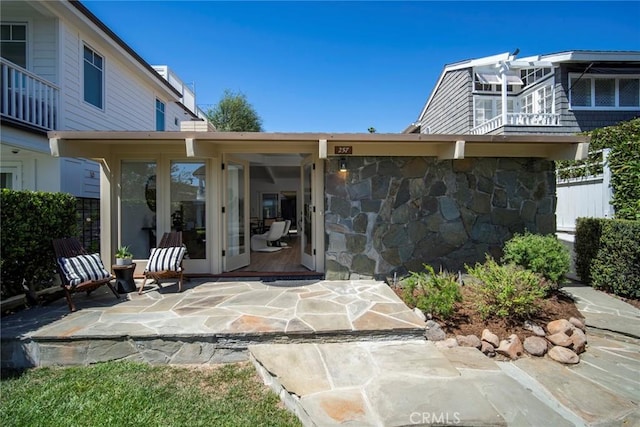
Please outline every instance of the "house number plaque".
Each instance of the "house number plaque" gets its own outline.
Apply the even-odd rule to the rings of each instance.
[[[338,155],[349,155],[353,153],[352,146],[335,146],[335,154]]]

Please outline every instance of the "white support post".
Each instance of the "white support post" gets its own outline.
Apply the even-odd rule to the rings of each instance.
[[[322,159],[327,159],[327,140],[325,139],[320,139],[319,142],[319,158]]]
[[[603,200],[604,216],[607,218],[613,218],[614,214],[614,209],[611,202],[613,195],[613,191],[611,187],[611,171],[608,165],[608,158],[611,150],[607,148],[602,150],[603,184],[603,190],[602,194]]]
[[[502,114],[502,124],[504,130],[507,124],[507,76],[508,66],[505,64],[501,69],[501,78],[502,82],[501,89]]]

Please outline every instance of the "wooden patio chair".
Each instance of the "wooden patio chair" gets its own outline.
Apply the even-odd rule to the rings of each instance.
[[[85,250],[77,239],[73,238],[61,238],[53,240],[53,246],[56,259],[56,265],[58,273],[60,277],[70,311],[76,311],[76,307],[72,299],[71,294],[75,292],[85,292],[89,295],[94,290],[103,285],[107,285],[111,290],[118,300],[120,297],[111,282],[115,278],[110,272],[105,269],[98,253],[90,254]]]
[[[176,232],[165,232],[156,248],[152,248],[149,260],[144,271],[144,279],[138,293],[141,294],[149,278],[153,279],[158,283],[161,279],[178,278],[178,292],[182,291],[184,269],[182,263],[186,252],[186,248],[182,242],[182,231]]]

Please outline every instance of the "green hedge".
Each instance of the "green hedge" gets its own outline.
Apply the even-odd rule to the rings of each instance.
[[[579,218],[577,222],[575,247],[576,257],[576,269],[582,281],[591,285],[595,288],[604,290],[620,296],[640,299],[640,221],[587,218]]]
[[[33,301],[36,291],[52,285],[55,275],[55,266],[52,239],[58,237],[76,236],[77,232],[76,198],[68,194],[25,191],[14,191],[2,188],[0,203],[1,247],[0,267],[2,272],[1,295],[2,299],[26,293]]]

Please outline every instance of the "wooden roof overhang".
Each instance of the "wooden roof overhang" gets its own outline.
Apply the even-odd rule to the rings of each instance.
[[[549,135],[477,135],[345,133],[293,133],[209,132],[93,131],[52,131],[48,133],[51,154],[56,157],[77,157],[101,159],[117,155],[122,157],[143,155],[155,152],[171,153],[188,157],[200,158],[217,157],[224,153],[318,153],[320,158],[336,156],[428,156],[440,159],[459,159],[479,157],[528,157],[552,160],[584,160],[588,154],[589,136]]]

